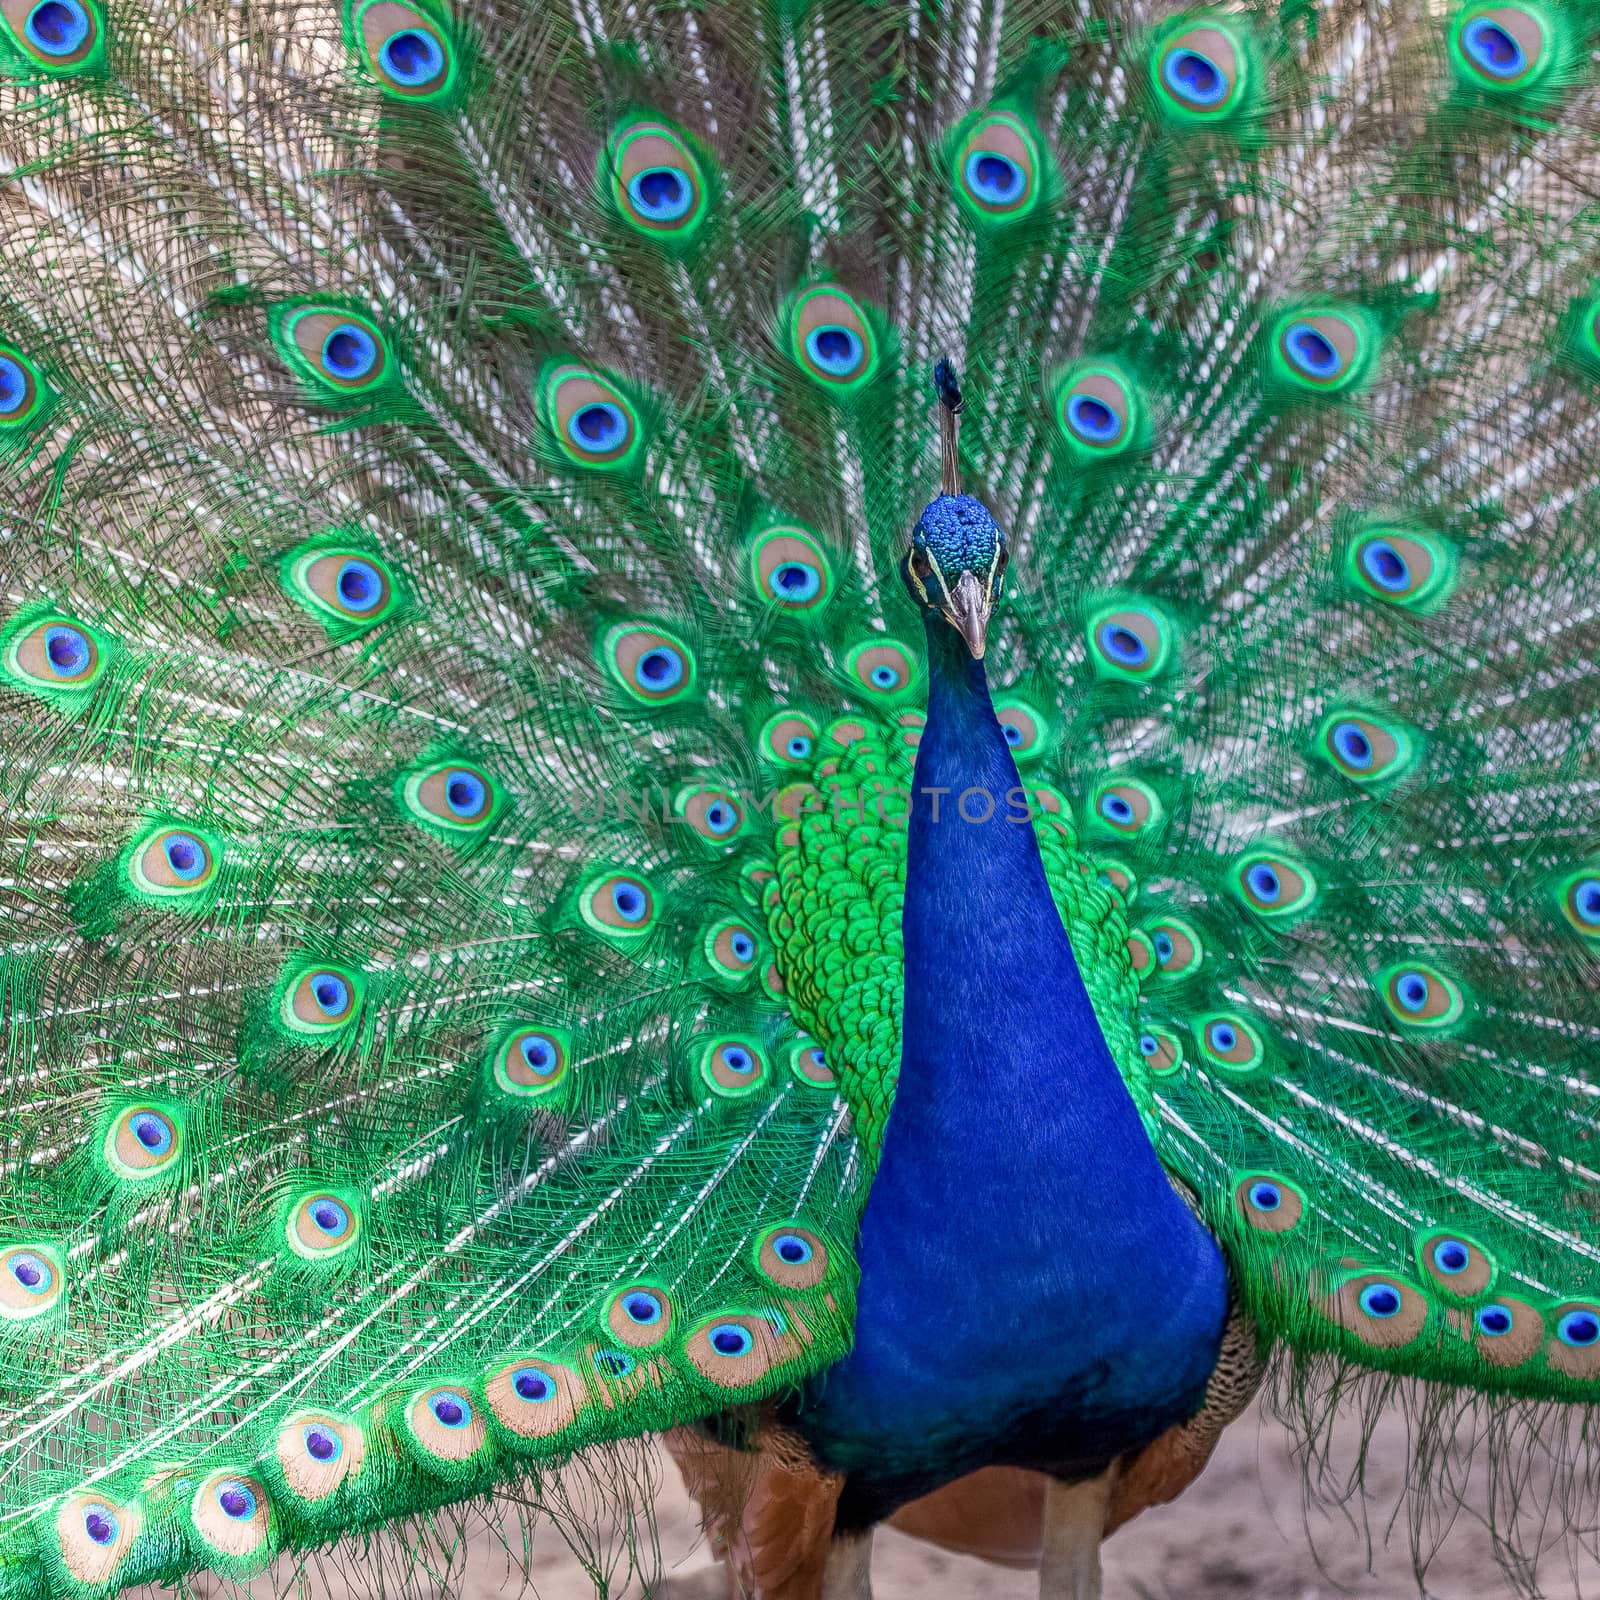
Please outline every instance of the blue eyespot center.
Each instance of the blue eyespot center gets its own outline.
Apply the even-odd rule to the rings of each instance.
[[[802,735],[796,735],[790,738],[786,746],[786,752],[791,759],[800,760],[808,758],[812,751],[812,742],[809,737]]]
[[[1011,158],[994,151],[973,151],[964,164],[964,175],[967,186],[980,202],[997,205],[1010,205],[1019,200],[1025,192],[1027,180],[1022,167]]]
[[[1394,983],[1394,991],[1401,1006],[1410,1013],[1417,1013],[1423,1009],[1429,997],[1429,983],[1424,975],[1414,971],[1401,974]]]
[[[1122,825],[1130,824],[1134,819],[1134,810],[1129,801],[1120,794],[1111,793],[1104,796],[1100,803],[1101,814],[1110,821]]]
[[[805,348],[812,362],[825,373],[835,377],[849,376],[861,363],[864,355],[864,347],[860,336],[852,329],[836,325],[825,325],[812,330],[806,337]]]
[[[814,1249],[810,1242],[796,1234],[787,1233],[780,1235],[773,1240],[772,1247],[779,1259],[790,1265],[799,1266],[810,1262],[814,1255]]]
[[[663,1307],[661,1301],[653,1294],[642,1291],[636,1291],[624,1298],[623,1307],[630,1320],[639,1325],[648,1326],[659,1323],[663,1315]]]
[[[442,1426],[452,1429],[458,1429],[471,1423],[473,1413],[470,1403],[462,1396],[454,1391],[442,1390],[429,1396],[427,1404],[431,1413]]]
[[[1479,1332],[1492,1338],[1502,1336],[1510,1332],[1513,1326],[1514,1320],[1509,1310],[1499,1304],[1482,1307],[1476,1314],[1475,1323]]]
[[[1184,100],[1206,108],[1214,107],[1224,99],[1228,92],[1228,80],[1218,66],[1202,53],[1191,48],[1172,50],[1163,63],[1162,75],[1169,89]]]
[[[310,1210],[311,1219],[318,1229],[331,1237],[338,1237],[345,1233],[350,1225],[350,1214],[343,1205],[329,1198],[323,1197],[314,1202]]]
[[[520,1050],[526,1064],[537,1073],[547,1073],[554,1068],[559,1058],[553,1043],[547,1037],[537,1034],[523,1036],[520,1042]]]
[[[619,405],[608,401],[596,401],[584,406],[574,414],[569,424],[569,432],[573,440],[580,448],[593,453],[603,453],[617,449],[625,442],[628,432],[628,419]]]
[[[19,362],[8,356],[0,355],[0,418],[4,418],[21,409],[28,399],[28,382],[27,375]]]
[[[1156,1055],[1161,1048],[1159,1039],[1153,1034],[1146,1033],[1139,1036],[1138,1044],[1141,1054],[1148,1057]]]
[[[1501,81],[1514,79],[1527,69],[1525,53],[1514,37],[1504,28],[1489,18],[1481,17],[1470,21],[1463,30],[1462,43],[1471,61],[1486,74]]]
[[[1276,1184],[1263,1180],[1252,1184],[1249,1193],[1250,1203],[1255,1210],[1268,1212],[1278,1210],[1282,1203],[1282,1192]]]
[[[79,629],[59,623],[46,629],[45,653],[48,664],[59,677],[66,679],[78,677],[87,670],[91,659],[90,645],[86,636]]]
[[[1370,1317],[1384,1319],[1397,1315],[1402,1307],[1402,1299],[1398,1290],[1390,1284],[1379,1282],[1367,1285],[1359,1295],[1360,1308]]]
[[[636,884],[624,881],[614,885],[611,892],[613,906],[619,916],[629,922],[637,922],[645,916],[648,902],[643,890]]]
[[[34,1294],[43,1294],[49,1291],[54,1281],[54,1274],[48,1262],[38,1254],[29,1251],[15,1253],[9,1258],[8,1265],[13,1277],[27,1291]]]
[[[1600,927],[1600,879],[1586,879],[1580,881],[1573,889],[1572,902],[1580,920],[1590,926]]]
[[[730,936],[730,948],[736,959],[742,962],[748,962],[754,958],[756,947],[752,935],[742,930],[737,930]]]
[[[756,1063],[750,1051],[739,1045],[724,1046],[721,1052],[722,1062],[727,1069],[738,1074],[748,1074],[755,1070]]]
[[[1270,866],[1264,863],[1256,863],[1249,868],[1246,875],[1248,885],[1252,894],[1257,899],[1268,904],[1276,903],[1281,896],[1282,888],[1281,881],[1276,871]]]
[[[753,1347],[753,1338],[749,1331],[740,1324],[729,1323],[717,1326],[710,1331],[709,1338],[710,1347],[720,1355],[732,1359],[747,1355]]]
[[[163,853],[174,875],[184,881],[192,881],[203,874],[207,865],[207,856],[204,846],[192,836],[180,833],[167,835],[163,842]]]
[[[378,52],[380,65],[393,80],[406,87],[417,87],[430,81],[439,75],[445,65],[442,47],[432,34],[423,29],[408,28],[397,31],[386,40]]]
[[[1557,1334],[1563,1343],[1576,1348],[1585,1348],[1595,1345],[1600,1339],[1600,1316],[1585,1310],[1567,1312],[1560,1320],[1557,1326]]]
[[[869,675],[871,683],[877,688],[887,690],[897,687],[900,680],[898,671],[893,667],[887,664],[879,664],[872,669]]]
[[[116,1516],[107,1506],[96,1504],[84,1509],[84,1530],[89,1539],[97,1545],[104,1546],[111,1544],[116,1538],[119,1530]]]
[[[1122,420],[1107,402],[1093,396],[1078,394],[1071,397],[1067,404],[1067,419],[1074,432],[1089,443],[1102,444],[1114,442],[1122,431]]]
[[[526,1367],[518,1370],[513,1377],[512,1384],[515,1393],[523,1400],[530,1403],[541,1403],[551,1400],[556,1392],[556,1386],[545,1372],[535,1367]]]
[[[774,570],[772,578],[773,588],[777,598],[793,603],[799,603],[815,598],[822,588],[821,574],[813,565],[792,559],[781,564]]]
[[[343,1442],[336,1430],[323,1424],[307,1424],[303,1430],[303,1440],[307,1453],[315,1460],[324,1463],[337,1459],[343,1453]]]
[[[689,211],[693,202],[693,190],[683,174],[671,167],[654,167],[638,173],[629,181],[628,194],[635,208],[649,220],[659,222],[677,221]]]
[[[1101,648],[1110,659],[1124,666],[1135,667],[1144,665],[1149,657],[1149,650],[1144,640],[1132,630],[1118,624],[1107,623],[1102,625],[1098,632],[1098,637]]]
[[[341,1015],[350,1005],[350,990],[345,980],[333,973],[323,972],[314,976],[310,986],[312,997],[318,1008],[330,1017]]]
[[[163,1154],[172,1147],[173,1139],[173,1128],[166,1118],[152,1112],[145,1111],[134,1114],[129,1125],[134,1137],[144,1149],[155,1155]]]
[[[1221,1053],[1229,1053],[1237,1047],[1238,1035],[1232,1025],[1225,1023],[1215,1023],[1210,1030],[1210,1037],[1213,1048]]]
[[[1396,548],[1386,540],[1372,540],[1363,547],[1360,558],[1363,569],[1377,585],[1391,593],[1403,593],[1411,586],[1411,576],[1408,564]]]
[[[824,1050],[820,1047],[815,1047],[808,1052],[809,1059],[813,1067],[819,1071],[827,1071],[827,1067]]]
[[[1174,954],[1174,945],[1171,935],[1164,930],[1156,933],[1153,940],[1153,946],[1159,962],[1163,964],[1171,960]]]
[[[375,340],[364,328],[352,323],[344,323],[332,330],[325,340],[322,351],[324,365],[335,378],[344,381],[357,381],[369,375],[378,363],[378,348]]]
[[[1003,735],[1008,745],[1014,748],[1020,746],[1024,741],[1024,736],[1021,729],[1012,724],[1008,723],[1003,725]]]
[[[676,649],[662,645],[653,648],[640,657],[636,670],[641,684],[650,690],[661,691],[675,687],[684,677],[684,660]]]
[[[257,1509],[257,1500],[255,1494],[247,1485],[235,1480],[229,1480],[218,1485],[215,1492],[218,1505],[226,1516],[235,1521],[248,1520],[255,1516]]]
[[[1432,1260],[1435,1267],[1441,1273],[1453,1276],[1465,1271],[1470,1262],[1470,1253],[1465,1244],[1456,1240],[1443,1240],[1435,1244],[1432,1251]]]
[[[380,602],[383,594],[383,581],[376,568],[366,561],[352,559],[344,563],[337,576],[336,589],[342,604],[352,612],[365,612]]]
[[[471,770],[455,769],[447,774],[445,782],[445,795],[447,806],[454,815],[466,819],[473,818],[482,811],[488,800],[488,789],[482,778]]]
[[[89,16],[78,0],[42,0],[28,15],[24,29],[27,38],[40,52],[57,57],[69,55],[80,49],[88,37],[90,28]]]
[[[719,800],[711,803],[705,810],[704,819],[708,830],[717,835],[722,835],[731,831],[737,824],[739,819],[736,809],[726,801]]]
[[[1373,751],[1370,739],[1357,723],[1347,721],[1337,724],[1333,732],[1335,747],[1346,764],[1364,771],[1372,765]]]
[[[1324,380],[1337,375],[1343,363],[1335,346],[1324,334],[1306,323],[1291,324],[1285,336],[1285,345],[1290,361],[1303,373],[1315,379]]]

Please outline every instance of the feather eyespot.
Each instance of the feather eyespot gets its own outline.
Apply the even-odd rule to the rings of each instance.
[[[1585,1302],[1570,1302],[1551,1308],[1549,1315],[1554,1324],[1554,1337],[1548,1342],[1545,1352],[1546,1364],[1570,1378],[1584,1382],[1600,1378],[1600,1307]]]
[[[785,1060],[791,1076],[803,1086],[814,1089],[830,1090],[837,1084],[837,1077],[827,1062],[825,1050],[805,1035],[790,1041],[785,1048]]]
[[[825,286],[807,289],[792,302],[788,318],[791,355],[801,370],[820,386],[844,393],[854,392],[874,378],[879,365],[878,340],[856,300],[840,288]]]
[[[1313,1290],[1313,1304],[1359,1343],[1378,1349],[1397,1349],[1409,1345],[1421,1335],[1428,1322],[1428,1303],[1417,1289],[1407,1283],[1380,1273],[1358,1272],[1346,1276],[1328,1296]]]
[[[183,1152],[183,1122],[175,1111],[154,1104],[135,1104],[117,1112],[106,1129],[101,1151],[106,1165],[116,1176],[137,1183],[157,1177],[171,1170]]]
[[[1353,712],[1336,712],[1324,721],[1319,735],[1318,750],[1337,771],[1354,782],[1364,784],[1381,782],[1401,775],[1411,764],[1415,745],[1408,730],[1372,715]]]
[[[1566,920],[1575,931],[1587,939],[1600,940],[1600,869],[1590,866],[1568,877],[1560,886],[1559,903]]]
[[[1545,1342],[1545,1326],[1543,1318],[1534,1307],[1518,1299],[1502,1297],[1480,1307],[1473,1313],[1471,1325],[1474,1347],[1480,1357],[1496,1366],[1511,1367],[1523,1365],[1538,1355]]]
[[[375,323],[356,312],[330,306],[301,305],[274,312],[272,327],[278,351],[313,394],[322,399],[345,399],[370,394],[383,387],[392,374],[392,360],[386,339]]]
[[[484,1383],[484,1395],[493,1419],[512,1441],[542,1441],[569,1427],[590,1402],[589,1392],[572,1369],[563,1363],[540,1356],[514,1360],[500,1367]]]
[[[210,834],[194,828],[162,827],[134,842],[127,856],[127,870],[131,887],[140,894],[158,901],[194,900],[213,888],[222,854],[222,842]]]
[[[331,1036],[349,1027],[357,1017],[365,991],[365,981],[354,969],[340,965],[327,964],[301,967],[292,970],[284,984],[280,1015],[285,1026],[292,1032],[312,1037]]]
[[[484,1417],[463,1385],[441,1384],[423,1389],[413,1395],[404,1408],[405,1438],[424,1465],[448,1472],[472,1461],[484,1447],[487,1439],[487,1427]]]
[[[1164,818],[1164,811],[1159,798],[1149,786],[1134,778],[1100,783],[1092,792],[1090,798],[1091,819],[1097,827],[1130,837],[1136,837],[1152,833],[1159,829]]]
[[[1277,320],[1272,337],[1276,371],[1283,380],[1305,391],[1324,393],[1337,393],[1359,382],[1370,365],[1375,339],[1373,330],[1356,314],[1329,310],[1287,312]]]
[[[56,1509],[55,1530],[63,1566],[76,1582],[97,1588],[110,1582],[141,1532],[144,1520],[137,1504],[121,1504],[87,1493],[68,1495]]]
[[[995,700],[994,709],[1006,742],[1018,762],[1027,761],[1045,752],[1048,722],[1032,705],[1015,696],[1002,696]]]
[[[283,1235],[294,1254],[304,1260],[325,1261],[344,1255],[358,1244],[362,1230],[360,1212],[352,1196],[328,1190],[314,1190],[288,1202]]]
[[[0,1322],[29,1320],[52,1311],[60,1302],[65,1285],[65,1268],[56,1251],[42,1245],[13,1245],[0,1248]]]
[[[1309,868],[1282,855],[1257,851],[1249,853],[1236,863],[1233,872],[1233,887],[1242,904],[1261,917],[1279,921],[1297,918],[1309,909],[1317,896],[1317,883]]]
[[[1092,665],[1100,675],[1136,682],[1147,680],[1164,670],[1170,654],[1170,631],[1163,617],[1154,610],[1127,606],[1113,606],[1099,611],[1090,619],[1089,636]]]
[[[699,1074],[705,1086],[719,1097],[740,1098],[759,1090],[767,1079],[767,1064],[763,1052],[752,1039],[734,1036],[719,1036],[705,1042],[700,1053]]]
[[[19,432],[41,420],[54,394],[32,362],[12,347],[0,344],[0,436]]]
[[[956,144],[953,175],[958,196],[974,222],[1000,224],[1023,217],[1033,210],[1039,195],[1040,152],[1033,134],[1016,114],[1004,111],[992,111],[982,115]]]
[[[1469,83],[1496,91],[1525,90],[1543,75],[1547,62],[1549,43],[1544,25],[1533,9],[1511,5],[1466,7],[1451,28],[1452,57],[1458,74]]]
[[[812,761],[821,737],[819,728],[815,720],[803,713],[783,712],[770,719],[761,732],[760,752],[769,759],[792,766],[808,765]]]
[[[684,1352],[693,1369],[718,1390],[739,1390],[761,1382],[774,1365],[801,1353],[793,1334],[781,1330],[778,1316],[739,1312],[712,1317],[698,1326],[685,1342]]]
[[[605,159],[611,199],[619,215],[636,230],[660,242],[681,243],[692,237],[708,214],[709,198],[701,165],[682,136],[662,122],[632,121],[617,129],[610,138]]]
[[[349,13],[352,40],[380,88],[391,97],[413,102],[438,102],[456,87],[456,47],[447,26],[424,12],[398,0],[358,0]]]
[[[269,1553],[275,1531],[271,1501],[264,1486],[256,1478],[225,1469],[209,1473],[196,1487],[191,1503],[191,1518],[197,1532],[213,1553],[234,1561],[262,1560]]]
[[[1393,965],[1378,975],[1376,986],[1393,1018],[1408,1028],[1423,1029],[1443,1029],[1460,1020],[1465,1010],[1465,998],[1457,983],[1438,969],[1421,963]]]
[[[611,1335],[621,1344],[634,1349],[649,1348],[665,1342],[671,1335],[674,1317],[672,1300],[663,1289],[651,1284],[636,1284],[616,1292],[607,1303],[604,1320]]]
[[[895,640],[861,643],[850,652],[847,662],[847,671],[858,686],[875,696],[888,698],[903,694],[913,686],[915,675],[913,660],[909,652]]]
[[[696,786],[680,792],[674,799],[674,815],[704,840],[713,845],[727,845],[736,842],[745,829],[747,819],[742,802],[723,789],[706,786]]]
[[[11,0],[0,7],[0,17],[17,50],[34,66],[55,77],[83,71],[97,65],[104,55],[104,24],[101,11],[95,0]]]
[[[580,914],[593,931],[614,938],[630,938],[645,934],[653,927],[657,913],[655,895],[645,878],[630,874],[608,874],[589,883],[579,896]]]
[[[1240,1218],[1254,1231],[1272,1234],[1288,1233],[1299,1225],[1305,1210],[1305,1198],[1299,1188],[1277,1174],[1257,1172],[1237,1178],[1233,1189],[1235,1204]]]
[[[332,1413],[315,1411],[297,1411],[285,1418],[278,1428],[274,1456],[283,1484],[295,1498],[310,1505],[329,1497],[348,1479],[360,1473],[367,1449],[365,1432],[357,1422]]]
[[[1453,586],[1455,563],[1451,548],[1432,535],[1413,530],[1377,529],[1352,543],[1348,572],[1355,586],[1377,600],[1421,611],[1431,610],[1447,597]]]
[[[1264,1064],[1265,1054],[1260,1034],[1251,1022],[1235,1012],[1202,1018],[1198,1030],[1198,1039],[1202,1055],[1209,1064],[1223,1071],[1239,1074],[1254,1072]]]
[[[826,1244],[817,1233],[798,1224],[786,1224],[766,1231],[757,1240],[755,1262],[758,1272],[779,1288],[793,1292],[807,1292],[820,1286],[829,1276],[830,1258]]]
[[[292,552],[283,565],[283,577],[290,594],[312,614],[349,632],[360,632],[391,616],[399,604],[399,592],[387,565],[373,553],[356,549],[319,546]]]
[[[1180,1068],[1183,1060],[1181,1048],[1176,1037],[1164,1029],[1149,1026],[1138,1035],[1136,1043],[1147,1070],[1157,1076],[1169,1076]]]
[[[44,692],[57,691],[79,694],[92,686],[104,672],[109,655],[99,634],[73,619],[58,616],[14,630],[5,645],[4,664],[10,677],[22,688]]]
[[[1218,19],[1209,19],[1200,26],[1188,21],[1158,37],[1151,57],[1150,72],[1161,108],[1180,119],[1200,122],[1224,120],[1239,109],[1247,91],[1249,74],[1248,55],[1241,40]]]
[[[1418,1237],[1415,1248],[1416,1258],[1424,1274],[1443,1294],[1464,1299],[1476,1298],[1491,1290],[1496,1273],[1494,1262],[1479,1245],[1455,1233],[1430,1233]]]
[[[576,363],[552,363],[541,376],[540,385],[545,421],[560,452],[572,465],[618,472],[632,466],[642,449],[643,431],[637,409],[616,384],[598,372]]]
[[[1167,979],[1178,980],[1189,976],[1198,969],[1204,960],[1205,950],[1200,934],[1188,923],[1176,918],[1167,918],[1148,929],[1155,953],[1158,971]]]
[[[706,931],[702,943],[703,954],[708,964],[719,977],[741,982],[756,969],[761,948],[760,942],[754,930],[741,919],[727,919],[715,924]]]
[[[808,530],[791,524],[767,527],[750,547],[751,578],[760,597],[790,613],[813,613],[824,607],[833,595],[833,578],[829,562],[819,542]]]
[[[484,769],[463,759],[433,763],[403,775],[400,787],[401,802],[412,818],[449,838],[481,835],[491,827],[501,808],[501,795],[496,782]]]
[[[562,1082],[569,1070],[571,1041],[565,1030],[519,1026],[493,1051],[491,1072],[496,1086],[502,1093],[518,1099],[538,1098],[547,1095]]]
[[[662,629],[635,623],[620,623],[608,631],[602,642],[602,655],[612,676],[631,697],[647,705],[661,705],[684,698],[694,690],[696,671],[694,656],[680,639]]]
[[[1056,381],[1053,410],[1060,434],[1074,456],[1084,462],[1114,458],[1143,443],[1147,430],[1143,400],[1129,376],[1117,367],[1103,362],[1071,368]]]

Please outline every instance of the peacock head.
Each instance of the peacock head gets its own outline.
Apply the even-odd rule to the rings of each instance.
[[[974,660],[984,657],[988,624],[1001,594],[1008,555],[1004,534],[984,504],[968,494],[941,494],[926,506],[913,531],[911,543],[901,568],[906,586],[927,617],[940,617],[959,632]]]

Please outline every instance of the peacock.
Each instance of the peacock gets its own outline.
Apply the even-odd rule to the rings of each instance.
[[[667,1433],[739,1586],[767,1600],[865,1597],[873,1527],[932,1505],[1036,1504],[1043,1595],[1092,1600],[1104,1534],[1184,1486],[1267,1369],[1312,1436],[1343,1394],[1407,1398],[1421,1493],[1451,1498],[1463,1443],[1495,1467],[1497,1535],[1593,1521],[1592,1403],[1600,1396],[1600,807],[1600,543],[1600,13],[1586,0],[1074,0],[0,0],[0,751],[0,1006],[0,1600],[78,1600],[395,1538],[426,1569],[422,1534],[501,1493],[579,1525],[592,1507],[647,1520],[636,1437]],[[1530,1449],[1555,1485],[1528,1519]]]

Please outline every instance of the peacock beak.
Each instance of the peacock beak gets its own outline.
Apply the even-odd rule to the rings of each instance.
[[[946,619],[962,636],[973,659],[982,660],[985,654],[987,629],[993,608],[993,600],[987,587],[970,571],[963,571],[941,610]]]

